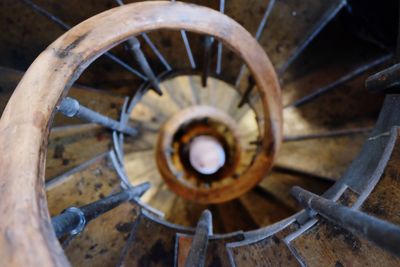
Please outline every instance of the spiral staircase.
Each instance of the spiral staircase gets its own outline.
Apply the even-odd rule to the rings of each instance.
[[[326,0],[212,1],[151,1],[132,3],[117,1],[95,1],[5,0],[0,3],[0,50],[0,109],[2,113],[0,125],[0,257],[2,266],[400,266],[399,146],[400,100],[396,93],[400,67],[395,64],[400,56],[396,48],[398,3],[373,4],[360,1]]]

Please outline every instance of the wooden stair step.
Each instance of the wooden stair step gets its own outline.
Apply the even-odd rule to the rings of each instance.
[[[259,227],[262,227],[274,223],[287,217],[291,215],[294,211],[283,205],[280,202],[261,191],[253,189],[245,194],[239,198],[242,204],[255,222],[256,222]]]
[[[344,1],[339,0],[327,1],[308,0],[306,1],[293,2],[289,1],[276,1],[275,5],[270,15],[268,22],[268,26],[260,39],[260,43],[264,48],[266,52],[269,56],[278,73],[285,69],[287,66],[319,32],[327,22],[331,20],[335,15],[344,5]],[[312,9],[308,8],[312,5]]]
[[[120,260],[122,251],[125,246],[131,231],[135,226],[138,215],[141,212],[139,207],[129,202],[126,202],[97,218],[88,224],[84,231],[68,243],[64,250],[72,266],[101,266],[110,267],[117,266]]]
[[[79,165],[104,152],[109,151],[112,145],[111,133],[106,129],[100,126],[93,124],[84,124],[82,125],[65,126],[61,127],[53,128],[50,134],[47,151],[46,166],[46,171],[45,175],[47,181],[52,179]]]
[[[300,106],[284,108],[283,114],[284,118],[284,133],[292,135],[304,135],[312,133],[317,133],[349,129],[373,127],[377,118],[383,102],[383,95],[376,95],[368,93],[365,88],[364,83],[367,77],[385,67],[381,64],[354,79],[350,80],[310,101]]]
[[[340,178],[350,163],[355,159],[367,137],[367,134],[354,134],[356,135],[343,136],[331,138],[323,138],[289,142],[284,142],[282,145],[276,161],[276,164],[281,167],[285,167],[316,175],[317,176],[328,177],[336,180]]]
[[[126,267],[139,266],[147,266],[151,267],[160,266],[173,266],[174,262],[176,233],[192,234],[194,233],[194,229],[185,228],[167,223],[150,215],[146,211],[142,210],[137,224],[132,231],[129,239],[124,250],[124,253],[121,259],[121,265]]]
[[[319,195],[326,191],[332,184],[332,182],[303,175],[297,174],[299,175],[290,174],[277,171],[273,171],[265,177],[259,184],[259,188],[260,187],[267,192],[284,204],[294,210],[299,210],[300,208],[296,201],[290,194],[290,189],[294,186],[299,186],[307,190]]]
[[[165,215],[165,219],[175,224],[178,224],[183,226],[192,227],[196,226],[197,220],[205,209],[207,209],[207,205],[200,204],[185,200],[181,197],[177,196],[175,199],[171,209],[168,210]],[[176,193],[171,192],[172,195]]]
[[[227,246],[232,264],[237,267],[244,266],[295,266],[301,266],[282,239],[287,235],[298,228],[292,224],[274,234],[273,234],[260,238],[259,237],[254,240],[246,240],[243,242],[228,244]]]
[[[317,223],[308,230],[290,242],[290,245],[302,262],[308,266],[399,266],[400,259],[387,252],[369,241],[353,234],[340,227],[329,222],[322,218]]]
[[[217,229],[224,233],[227,233],[236,231],[241,230],[245,231],[257,229],[258,227],[257,222],[255,222],[246,208],[239,199],[235,199],[230,201],[210,206],[210,209],[213,215],[214,220],[220,221],[220,225],[222,226],[222,229]],[[218,230],[213,230],[216,232]]]
[[[139,213],[139,207],[130,203],[124,203],[119,206],[104,214],[89,223],[86,227],[83,232],[76,236],[71,241],[65,241],[64,250],[68,258],[73,266],[116,266],[131,229],[136,218]],[[93,202],[111,194],[120,191],[120,180],[115,171],[109,164],[108,153],[103,153],[97,157],[83,164],[70,172],[51,181],[46,184],[46,191],[49,211],[52,216],[58,215],[65,209],[72,206],[79,207]]]
[[[46,191],[48,206],[51,216],[57,215],[67,208],[71,206],[79,207],[83,205],[91,203],[113,193],[120,191],[120,180],[113,167],[110,166],[108,162],[108,153],[106,152],[84,163],[71,171],[52,180],[46,183]]]
[[[209,267],[213,267],[217,266],[222,267],[227,267],[231,266],[229,260],[226,248],[226,244],[233,242],[238,242],[244,240],[244,236],[242,232],[234,232],[234,233],[223,235],[214,235],[209,237],[206,255],[205,265],[203,266]],[[185,266],[186,259],[189,253],[193,240],[193,236],[189,235],[181,234],[177,234],[176,240],[176,244],[175,267],[181,267]]]

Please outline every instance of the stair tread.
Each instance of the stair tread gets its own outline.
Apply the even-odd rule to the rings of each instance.
[[[285,236],[294,231],[296,227],[290,224],[288,227],[278,232],[263,238],[256,240],[253,242],[250,240],[244,244],[242,243],[234,244],[228,244],[229,257],[231,258],[231,262],[235,264],[236,267],[245,266],[301,266],[287,246],[282,240]]]
[[[64,246],[64,250],[72,265],[77,266],[115,266],[119,259],[123,247],[130,232],[133,223],[139,211],[139,207],[128,203],[124,203],[99,217],[89,223],[82,233],[75,237]],[[46,188],[46,190],[49,211],[52,216],[58,215],[65,209],[72,206],[79,207],[93,202],[113,193],[120,191],[120,180],[115,171],[108,163],[108,154],[102,154],[82,169],[71,174],[51,182]]]
[[[135,184],[140,183],[147,181],[154,182],[159,180],[158,175],[156,163],[154,159],[154,153],[152,150],[138,151],[135,150],[126,154],[125,159],[125,169],[128,176],[131,182]]]
[[[119,263],[122,251],[130,234],[130,233],[136,222],[139,212],[140,214],[139,207],[130,203],[124,203],[119,206],[104,214],[89,223],[83,232],[74,238],[64,249],[65,252],[72,266],[115,266]]]
[[[367,135],[362,133],[358,134],[329,138],[325,138],[313,139],[283,143],[279,152],[276,162],[277,166],[282,166],[314,174],[319,176],[328,177],[336,180],[340,178],[348,166],[356,157],[366,139]]]
[[[102,154],[93,161],[83,164],[82,168],[78,167],[76,171],[62,177],[59,177],[46,184],[46,191],[48,203],[48,206],[51,216],[57,215],[67,208],[71,206],[77,207],[91,203],[115,192],[120,191],[119,185],[120,181],[114,169],[108,165],[108,154]]]
[[[334,225],[322,218],[321,218],[314,226],[290,242],[290,245],[302,261],[309,266],[398,266],[400,263],[400,259],[394,256],[366,240],[349,232],[338,226]]]
[[[268,26],[260,39],[260,43],[265,49],[276,69],[280,70],[294,57],[301,52],[304,44],[310,41],[326,22],[330,20],[332,15],[334,16],[339,8],[343,6],[344,1],[340,0],[323,1],[313,0],[305,1],[276,1],[275,5],[270,15]],[[312,5],[312,9],[308,8]]]
[[[151,267],[160,266],[173,266],[174,261],[175,239],[177,233],[193,234],[193,230],[188,229],[164,223],[142,210],[138,223],[131,233],[131,237],[126,244],[124,255],[122,256],[121,265],[126,267],[131,266],[147,266]]]
[[[164,183],[161,183],[158,188],[157,193],[149,200],[148,204],[154,208],[159,210],[163,212],[163,213],[167,213],[172,209],[174,208],[174,204],[175,200],[177,197],[175,193],[170,190],[168,186]]]
[[[222,229],[224,233],[235,232],[233,231],[242,230],[244,231],[253,230],[259,227],[257,224],[252,218],[246,208],[238,199],[235,199],[230,201],[226,202],[213,206],[211,206],[211,210],[214,216],[215,220],[219,220],[223,229]],[[238,214],[242,214],[239,217]],[[214,231],[217,232],[217,230]]]
[[[332,183],[331,182],[304,176],[289,174],[276,171],[273,171],[265,177],[259,184],[260,188],[261,187],[269,193],[275,198],[294,210],[298,210],[300,208],[295,199],[291,196],[290,191],[293,186],[299,186],[303,188],[316,194],[320,195],[328,189]]]
[[[208,241],[208,244],[206,253],[206,257],[204,266],[211,267],[218,266],[223,267],[227,267],[231,266],[229,260],[225,245],[232,242],[236,242],[244,240],[244,235],[240,232],[235,233],[218,236],[211,236]],[[180,234],[177,234],[176,241],[175,267],[185,266],[186,259],[189,253],[192,244],[193,236]]]
[[[241,202],[247,211],[260,228],[261,227],[274,223],[283,219],[291,215],[293,211],[284,206],[280,202],[275,199],[268,196],[264,196],[259,192],[254,191],[256,190],[251,190],[239,198]]]
[[[369,74],[363,75],[364,79],[372,73],[376,73],[376,69],[380,69],[387,65],[387,61],[370,67],[369,70],[366,66],[380,59],[385,58],[382,52],[377,53],[376,51],[371,52],[369,51],[367,59],[365,56],[364,51],[357,51],[355,49],[344,49],[349,53],[343,53],[343,55],[336,55],[334,64],[333,65],[332,60],[328,59],[329,64],[325,61],[319,65],[317,69],[313,69],[300,77],[295,78],[295,80],[288,83],[283,86],[282,94],[284,107],[322,88],[338,82],[339,83],[338,87],[343,86],[347,83],[351,83],[351,80],[339,80],[345,77],[355,77],[352,74],[356,73],[356,70],[360,70],[364,67],[368,69],[364,71]],[[359,46],[357,50],[361,50]]]
[[[177,196],[174,201],[173,205],[171,209],[165,212],[165,219],[176,224],[190,227],[196,225],[198,219],[202,213],[207,207],[207,205],[203,205],[201,204],[188,201],[178,196]]]
[[[46,175],[46,182],[56,177],[96,156],[109,150],[112,142],[111,133],[106,129],[94,124],[85,124],[83,125],[73,126],[57,128],[53,128],[50,134],[47,153],[45,177]]]
[[[285,108],[283,112],[284,120],[284,134],[301,135],[314,132],[323,132],[348,129],[372,127],[377,119],[383,100],[383,95],[369,94],[364,87],[364,82],[368,75],[381,68],[378,66],[364,74],[350,81],[349,81],[303,105],[296,107]]]

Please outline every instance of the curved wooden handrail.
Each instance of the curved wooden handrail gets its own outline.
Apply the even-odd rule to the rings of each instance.
[[[227,16],[208,8],[188,4],[154,1],[132,4],[112,9],[97,15],[77,25],[59,38],[40,54],[30,67],[17,87],[2,115],[0,123],[0,194],[0,257],[2,266],[68,266],[69,264],[52,230],[48,213],[44,187],[45,156],[50,124],[54,115],[56,105],[87,66],[108,49],[126,40],[133,35],[157,29],[182,29],[214,36],[240,55],[250,68],[258,85],[263,102],[268,104],[264,106],[265,121],[265,133],[274,141],[263,143],[264,151],[277,151],[281,139],[282,117],[279,85],[273,67],[262,49],[246,30]]]

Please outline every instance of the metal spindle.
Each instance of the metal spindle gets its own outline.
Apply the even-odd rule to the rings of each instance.
[[[391,223],[352,209],[314,194],[295,185],[291,191],[292,195],[299,201],[302,206],[315,212],[331,222],[355,234],[360,234],[368,240],[373,242],[380,247],[389,251],[398,256],[400,256],[400,227]]]
[[[322,87],[315,91],[310,94],[303,97],[284,107],[285,108],[294,107],[298,107],[305,104],[330,91],[351,80],[361,75],[370,69],[374,67],[387,61],[393,57],[393,55],[389,54],[374,60],[368,63],[363,65],[349,73],[343,76],[334,82]]]
[[[207,80],[209,75],[210,69],[210,65],[212,53],[212,48],[214,41],[214,37],[210,36],[207,36],[204,41],[204,50],[203,67],[201,79],[202,82],[202,86],[205,87],[207,86]]]
[[[142,70],[145,74],[156,92],[160,95],[162,95],[162,91],[160,88],[158,79],[151,68],[141,48],[140,41],[135,37],[131,37],[128,41],[130,50],[133,52],[136,60],[139,64]],[[142,36],[146,42],[157,56],[164,65],[167,70],[172,70],[170,66],[162,55],[147,35],[146,33],[143,33]],[[124,4],[122,0],[116,0],[118,5],[123,6]]]
[[[400,63],[399,63],[390,67],[371,76],[367,79],[365,84],[367,89],[373,92],[379,92],[383,91],[394,90],[398,91],[399,90],[400,82]]]
[[[332,131],[320,133],[302,135],[288,136],[284,136],[283,141],[284,142],[293,142],[306,140],[315,139],[329,138],[334,137],[338,137],[351,135],[360,134],[364,134],[368,133],[372,131],[372,128],[355,128],[353,129],[347,129]]]
[[[194,69],[196,68],[196,65],[192,52],[189,42],[186,32],[187,31],[181,30],[180,32],[184,43],[187,54],[190,64],[193,70]]]
[[[63,100],[57,108],[61,113],[68,117],[75,117],[81,118],[88,121],[99,124],[111,129],[133,136],[137,135],[137,130],[122,123],[101,114],[81,105],[78,100],[68,97]]]
[[[255,86],[255,81],[252,76],[249,76],[248,79],[248,85],[241,99],[238,104],[238,108],[240,108],[248,101],[250,94],[251,96],[252,91]]]
[[[216,70],[216,74],[220,75],[219,74],[221,73],[222,61],[222,55],[223,45],[221,41],[218,41],[217,50],[217,59]],[[220,0],[219,12],[224,13],[225,5],[225,0]]]
[[[262,18],[260,22],[255,35],[255,39],[258,41],[260,38],[263,32],[268,18],[275,4],[275,1],[277,0],[271,0],[268,5]],[[246,65],[244,64],[242,64],[238,76],[236,80],[235,85],[237,88],[240,84],[240,82],[243,77],[244,73],[245,75]]]
[[[133,199],[142,195],[150,188],[150,184],[147,182],[137,186],[121,192],[116,194],[111,195],[102,199],[79,208],[75,207],[71,207],[67,209],[60,214],[52,218],[52,224],[57,237],[59,238],[68,234],[71,235],[76,235],[82,232],[89,221],[94,219],[108,211],[118,206],[122,203]]]
[[[186,260],[185,267],[200,267],[204,266],[205,262],[208,242],[209,236],[212,235],[213,230],[212,229],[212,215],[209,210],[205,210],[202,214],[198,222],[192,243],[188,256]]]
[[[62,20],[36,4],[29,0],[21,0],[30,7],[31,7],[33,11],[40,15],[44,16],[52,21],[62,28],[63,30],[67,30],[71,29],[71,26],[66,23]],[[102,54],[107,57],[111,60],[119,65],[131,73],[146,81],[147,81],[147,78],[141,73],[135,69],[130,66],[125,62],[110,52],[105,52],[107,53]]]
[[[167,71],[173,70],[172,69],[172,68],[165,58],[158,49],[148,36],[146,33],[143,33],[141,34],[146,43],[147,43],[154,53],[156,54],[160,61],[164,66]]]
[[[295,60],[314,39],[325,27],[332,19],[336,17],[336,16],[342,8],[348,5],[346,0],[341,0],[339,4],[330,9],[316,25],[310,31],[308,36],[303,40],[301,42],[289,56],[289,57],[277,70],[278,77],[282,77],[285,72],[289,67]]]
[[[129,47],[133,53],[137,62],[138,62],[142,70],[146,75],[149,81],[154,88],[155,92],[156,92],[160,95],[162,95],[162,90],[160,89],[159,82],[156,76],[150,66],[146,58],[146,57],[141,49],[140,41],[135,37],[130,37],[132,38],[128,39]]]

